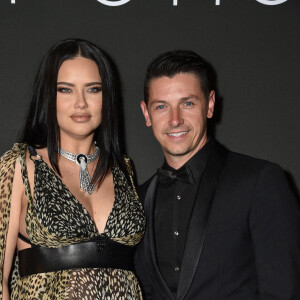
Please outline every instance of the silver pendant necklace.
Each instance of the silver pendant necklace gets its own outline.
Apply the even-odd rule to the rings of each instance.
[[[100,151],[99,147],[96,146],[96,149],[94,153],[90,155],[78,154],[74,154],[58,147],[57,151],[60,155],[73,162],[74,162],[80,166],[80,188],[89,194],[92,194],[95,189],[95,187],[91,180],[90,176],[88,172],[87,165],[95,160],[99,157]]]

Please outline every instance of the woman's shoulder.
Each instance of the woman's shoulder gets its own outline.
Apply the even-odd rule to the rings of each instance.
[[[132,171],[133,166],[133,162],[132,161],[127,155],[123,155],[123,158],[126,165],[127,169],[130,169]]]
[[[4,166],[8,166],[16,161],[17,158],[21,156],[21,157],[25,157],[28,145],[24,143],[15,143],[11,149],[7,151],[1,156],[0,161],[0,165],[2,169]]]
[[[13,147],[2,155],[0,159],[0,184],[2,188],[0,198],[2,209],[5,205],[9,205],[9,196],[11,192],[12,185],[16,174],[19,174],[21,179],[21,172],[15,172],[16,168],[21,168],[20,163],[18,166],[16,162],[26,159],[27,144],[15,143]],[[24,188],[17,184],[16,186],[21,190]]]
[[[136,170],[135,167],[134,162],[129,156],[125,155],[123,155],[123,157],[125,164],[128,174],[134,178],[135,178],[136,174]]]

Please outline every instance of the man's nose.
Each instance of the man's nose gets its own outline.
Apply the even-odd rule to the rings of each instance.
[[[183,124],[183,120],[182,113],[180,109],[180,108],[175,107],[177,108],[172,108],[170,112],[170,125],[173,125],[171,126],[176,127],[182,124]]]

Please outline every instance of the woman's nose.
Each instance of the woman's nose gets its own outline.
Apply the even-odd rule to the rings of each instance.
[[[83,109],[87,107],[87,104],[86,99],[84,93],[78,93],[76,97],[75,108]]]

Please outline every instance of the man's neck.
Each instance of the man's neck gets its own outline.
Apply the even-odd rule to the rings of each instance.
[[[205,146],[209,139],[206,137],[195,149],[183,155],[173,155],[164,151],[165,159],[168,165],[174,169],[177,170],[183,166],[185,164],[197,153]]]

